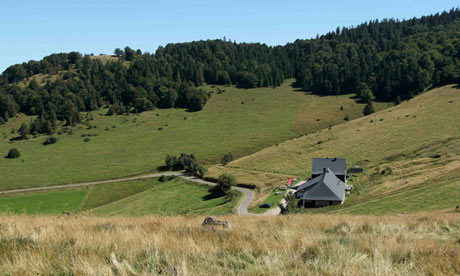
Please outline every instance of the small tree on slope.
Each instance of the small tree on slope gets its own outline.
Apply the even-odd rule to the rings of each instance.
[[[375,112],[375,108],[372,101],[369,101],[365,107],[364,107],[363,111],[363,115],[367,116],[368,115],[369,115]]]
[[[228,174],[224,173],[225,174],[220,175],[217,182],[216,186],[213,186],[209,191],[214,194],[217,195],[221,196],[225,195],[230,191],[231,187],[236,185],[236,181],[233,175]]]

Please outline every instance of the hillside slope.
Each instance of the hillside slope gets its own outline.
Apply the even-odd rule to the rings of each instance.
[[[430,91],[392,108],[296,139],[263,150],[257,153],[237,160],[224,167],[215,167],[210,170],[210,175],[216,175],[225,171],[237,175],[237,181],[257,185],[261,188],[262,194],[270,188],[281,184],[280,180],[274,181],[267,173],[279,174],[289,176],[293,175],[305,178],[310,174],[312,157],[346,157],[349,167],[358,164],[365,169],[365,173],[354,180],[355,190],[344,206],[323,209],[322,211],[362,213],[377,213],[400,212],[448,208],[460,203],[460,112],[460,90],[450,85]]]
[[[12,141],[18,134],[10,132],[19,129],[21,123],[30,121],[35,117],[19,116],[0,126],[0,154],[5,156],[10,148],[18,148],[22,154],[18,159],[0,158],[0,190],[94,180],[118,177],[150,171],[164,164],[166,154],[178,155],[182,152],[193,153],[203,164],[217,164],[225,153],[232,152],[235,157],[241,157],[286,140],[342,122],[345,116],[352,118],[362,116],[363,104],[357,104],[349,95],[322,97],[304,93],[291,88],[292,79],[277,88],[238,89],[234,87],[203,87],[209,90],[226,90],[218,94],[216,92],[201,112],[188,112],[182,109],[161,109],[145,112],[138,115],[104,116],[106,110],[96,111],[83,115],[85,123],[74,127],[66,127],[55,135],[59,141],[54,145],[43,146],[44,136],[29,136],[29,139]],[[384,108],[388,104],[382,104],[377,108]]]
[[[191,182],[177,177],[176,179],[168,182],[156,182],[152,188],[123,199],[109,203],[88,211],[92,214],[102,216],[142,216],[154,214],[165,215],[220,215],[232,213],[240,198],[239,194],[235,194],[234,198],[214,197],[209,193],[209,187],[205,185]]]

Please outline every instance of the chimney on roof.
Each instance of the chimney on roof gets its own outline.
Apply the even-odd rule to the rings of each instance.
[[[323,168],[323,173],[326,173],[327,172],[327,168]]]
[[[337,160],[337,158],[333,158],[332,161],[333,162]]]

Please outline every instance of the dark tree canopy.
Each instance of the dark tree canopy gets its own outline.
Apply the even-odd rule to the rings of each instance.
[[[297,85],[305,90],[323,94],[341,94],[355,92],[366,102],[374,97],[381,101],[393,101],[409,99],[431,86],[438,86],[459,81],[460,75],[460,10],[453,9],[448,12],[401,21],[391,19],[364,23],[354,28],[343,28],[339,31],[331,32],[314,40],[299,40],[285,47],[293,58]]]
[[[207,170],[202,166],[198,162],[194,154],[181,153],[178,157],[167,154],[165,158],[165,169],[170,170],[183,170],[187,173],[191,175],[199,177],[203,177]]]
[[[442,13],[402,21],[391,19],[370,21],[354,27],[339,29],[314,39],[297,40],[284,46],[271,47],[261,43],[238,43],[225,40],[211,40],[172,44],[160,47],[152,54],[128,47],[115,49],[113,58],[105,60],[76,52],[53,54],[40,60],[9,66],[0,77],[0,124],[20,112],[40,117],[54,125],[57,119],[71,126],[81,121],[80,112],[90,111],[106,106],[111,106],[108,115],[147,111],[156,108],[186,108],[192,111],[200,111],[211,95],[197,87],[205,84],[235,85],[244,88],[279,86],[286,78],[295,78],[297,86],[304,90],[325,95],[355,93],[364,102],[375,100],[396,102],[409,99],[429,88],[451,83],[460,83],[460,10],[453,9]],[[32,80],[33,75],[46,74],[57,77],[44,81]]]

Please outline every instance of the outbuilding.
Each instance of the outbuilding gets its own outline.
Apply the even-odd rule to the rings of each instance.
[[[339,178],[341,181],[346,182],[346,159],[344,158],[313,158],[312,163],[312,179],[323,174],[323,172],[325,168],[329,168],[337,178]]]

